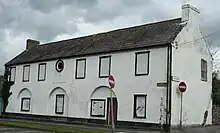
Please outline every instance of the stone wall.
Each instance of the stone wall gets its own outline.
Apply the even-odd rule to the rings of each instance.
[[[220,105],[214,105],[213,103],[212,116],[212,123],[215,124],[220,124]]]

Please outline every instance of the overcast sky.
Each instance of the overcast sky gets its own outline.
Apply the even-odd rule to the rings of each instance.
[[[0,74],[3,74],[4,64],[9,60],[24,50],[27,37],[28,38],[36,39],[43,43],[64,39],[72,38],[85,35],[131,26],[152,22],[173,18],[180,17],[181,15],[181,6],[184,2],[188,2],[190,0],[164,0],[162,3],[162,0],[0,0],[0,67]],[[202,32],[206,35],[220,29],[220,7],[219,9],[220,1],[218,0],[192,0],[189,2],[201,10],[201,15],[200,19]],[[210,37],[209,39],[212,46],[218,46],[218,40],[220,33]]]

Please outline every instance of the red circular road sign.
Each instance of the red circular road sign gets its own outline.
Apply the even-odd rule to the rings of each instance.
[[[111,89],[114,88],[115,84],[115,80],[113,76],[111,74],[108,78],[108,81]]]
[[[180,82],[179,84],[179,88],[180,92],[183,92],[181,93],[185,92],[187,87],[185,82]]]

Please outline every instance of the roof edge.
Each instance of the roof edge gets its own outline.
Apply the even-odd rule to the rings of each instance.
[[[53,43],[57,43],[70,40],[79,39],[83,38],[97,35],[102,34],[108,33],[110,32],[114,32],[120,30],[124,30],[132,28],[139,27],[146,25],[149,25],[162,23],[176,20],[181,19],[181,17],[174,17],[176,18],[162,20],[160,21],[153,22],[142,24],[132,26],[122,27],[124,28],[119,28],[112,30],[101,32],[97,33],[89,34],[82,36],[80,36],[73,38],[66,39],[55,41],[50,42],[41,44],[38,46],[44,45],[48,45]]]
[[[75,58],[87,56],[91,56],[103,54],[108,54],[109,52],[109,54],[120,52],[125,52],[139,50],[146,48],[152,49],[154,48],[158,48],[167,47],[171,45],[172,40],[173,41],[172,39],[169,43],[163,44],[154,45],[143,47],[138,48],[134,48],[123,50],[125,49],[121,50],[117,50],[109,51],[94,53],[79,55],[70,56],[64,57],[60,57],[48,59],[41,60],[35,61],[30,61],[19,63],[10,63],[10,61],[4,65],[6,66],[4,67],[8,67],[16,65],[28,64],[32,63],[36,63],[40,62],[49,61],[60,59],[66,59]]]

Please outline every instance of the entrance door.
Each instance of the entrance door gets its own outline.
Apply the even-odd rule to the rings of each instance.
[[[112,120],[111,113],[112,115],[111,110],[111,98],[107,98],[107,123],[108,125],[112,125]],[[117,110],[118,106],[117,102],[117,98],[113,98],[113,112],[114,120],[114,124],[117,124]]]

